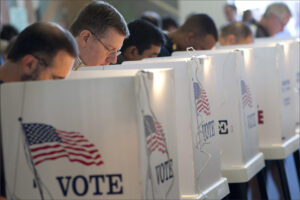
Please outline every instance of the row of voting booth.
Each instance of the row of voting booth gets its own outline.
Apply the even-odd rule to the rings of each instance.
[[[6,192],[9,198],[22,199],[221,199],[230,194],[229,184],[247,183],[264,169],[266,160],[283,160],[299,149],[299,50],[300,42],[298,38],[282,40],[259,40],[250,45],[223,47],[219,49],[207,51],[196,51],[189,49],[183,52],[176,52],[170,57],[147,59],[139,61],[125,62],[121,65],[86,67],[70,73],[68,80],[10,83],[1,85],[1,121],[5,176],[6,180]]]

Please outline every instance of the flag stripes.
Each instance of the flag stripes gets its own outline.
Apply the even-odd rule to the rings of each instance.
[[[200,88],[201,93],[200,97],[197,102],[197,109],[198,113],[204,112],[206,115],[210,115],[211,114],[210,111],[210,107],[209,102],[207,97],[206,92],[204,89]]]
[[[159,122],[155,121],[153,122],[154,126],[155,132],[151,134],[147,137],[147,147],[148,151],[150,154],[156,150],[157,150],[164,154],[167,151],[165,135],[163,132],[162,126],[161,126]]]
[[[55,160],[61,158],[67,158],[71,162],[78,162],[82,164],[87,166],[94,165],[98,166],[103,164],[100,153],[96,148],[94,144],[90,143],[83,135],[77,132],[69,132],[56,129],[49,125],[37,123],[24,123],[22,125],[29,144],[29,148],[34,164],[38,165],[46,161]]]
[[[242,99],[243,108],[244,107],[249,106],[251,109],[253,105],[252,97],[251,95],[250,88],[247,86],[249,85],[246,85],[245,81],[242,80],[241,83]]]
[[[197,113],[198,114],[202,113],[202,112],[207,115],[207,116],[211,114],[210,110],[210,106],[208,98],[205,90],[203,89],[205,88],[200,87],[199,83],[195,82],[193,84],[194,90],[194,94]]]

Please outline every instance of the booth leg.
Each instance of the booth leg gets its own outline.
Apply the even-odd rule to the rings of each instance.
[[[261,199],[266,200],[268,200],[268,196],[266,186],[265,176],[265,172],[266,168],[263,168],[257,175],[258,182],[261,198]]]
[[[283,193],[285,200],[291,200],[290,192],[289,188],[286,174],[284,164],[284,160],[276,160],[277,166],[279,171],[280,181],[281,179],[281,184],[283,192]]]
[[[300,186],[300,154],[299,150],[296,150],[293,154],[295,165],[298,178],[298,182]]]
[[[229,185],[230,193],[228,197],[230,200],[239,199],[247,200],[248,184],[248,182],[244,182],[246,183],[230,183]]]

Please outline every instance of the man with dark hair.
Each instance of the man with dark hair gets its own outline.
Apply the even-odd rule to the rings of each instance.
[[[270,5],[269,5],[260,21],[254,27],[255,38],[256,37],[271,37],[278,33],[282,31],[288,22],[291,16],[291,12],[287,5],[283,3],[274,3]]]
[[[89,66],[106,65],[117,62],[117,57],[118,51],[122,46],[124,38],[128,36],[129,32],[125,21],[123,17],[114,7],[107,3],[102,1],[94,1],[83,8],[75,20],[71,25],[70,30],[77,42],[79,50],[79,57],[76,58],[75,63],[73,69],[76,70],[80,67],[85,66]]]
[[[157,27],[160,28],[162,28],[162,21],[161,17],[157,12],[151,11],[146,11],[142,13],[141,18],[142,19],[147,21],[151,23]]]
[[[256,20],[253,18],[252,11],[248,9],[249,10],[245,10],[243,13],[242,22],[248,24],[248,25],[255,24],[256,24]]]
[[[224,11],[227,21],[230,23],[237,21],[236,19],[237,9],[235,5],[233,4],[226,4],[224,7]]]
[[[39,80],[62,79],[67,76],[74,62],[74,59],[78,54],[76,42],[70,33],[54,23],[35,23],[26,28],[18,37],[8,53],[7,60],[0,69],[0,80],[3,82],[9,82],[29,80]]]
[[[5,41],[10,41],[11,39],[19,34],[19,31],[13,26],[9,24],[5,24],[4,26],[3,24],[2,31],[0,31],[0,39],[7,40]]]
[[[175,51],[181,51],[186,50],[187,47],[192,47],[196,50],[208,50],[212,48],[216,43],[218,39],[218,34],[217,29],[214,22],[211,17],[205,14],[196,13],[189,16],[183,25],[176,30],[167,34],[166,37],[168,42],[161,49],[159,56],[169,56]]]
[[[0,39],[0,68],[1,66],[4,62],[3,50],[4,51],[6,49],[7,41],[2,41],[4,40]],[[2,30],[2,25],[0,22],[0,33]],[[1,12],[0,14],[1,16]]]
[[[245,24],[241,22],[234,22],[222,28],[221,31],[219,39],[219,43],[224,46],[225,45],[248,44],[253,42],[253,40],[252,33],[249,27]]]
[[[78,56],[78,52],[76,42],[70,32],[53,23],[36,23],[29,26],[20,33],[8,54],[8,59],[0,69],[0,84],[4,82],[14,82],[31,80],[42,80],[63,79],[68,75],[73,65],[75,56]],[[2,153],[1,122],[0,125],[0,199],[6,196]]]
[[[157,57],[161,47],[164,43],[164,36],[160,30],[156,27],[147,21],[139,19],[129,23],[128,26],[130,32],[130,36],[126,39],[124,41],[123,45],[121,49],[121,55],[118,56],[118,64],[120,64],[124,61],[140,60],[146,58]]]
[[[162,19],[162,28],[164,31],[171,32],[177,29],[178,27],[178,22],[172,17],[168,15],[165,15]]]

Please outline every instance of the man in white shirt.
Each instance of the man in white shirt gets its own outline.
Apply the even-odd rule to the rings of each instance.
[[[107,3],[102,1],[96,1],[89,4],[84,8],[81,11],[75,20],[71,25],[70,30],[77,42],[79,50],[79,57],[76,58],[73,70],[77,70],[79,67],[86,66],[94,66],[114,64],[117,62],[117,57],[119,53],[119,50],[122,46],[124,40],[129,34],[128,28],[126,23],[123,17],[114,7]]]

